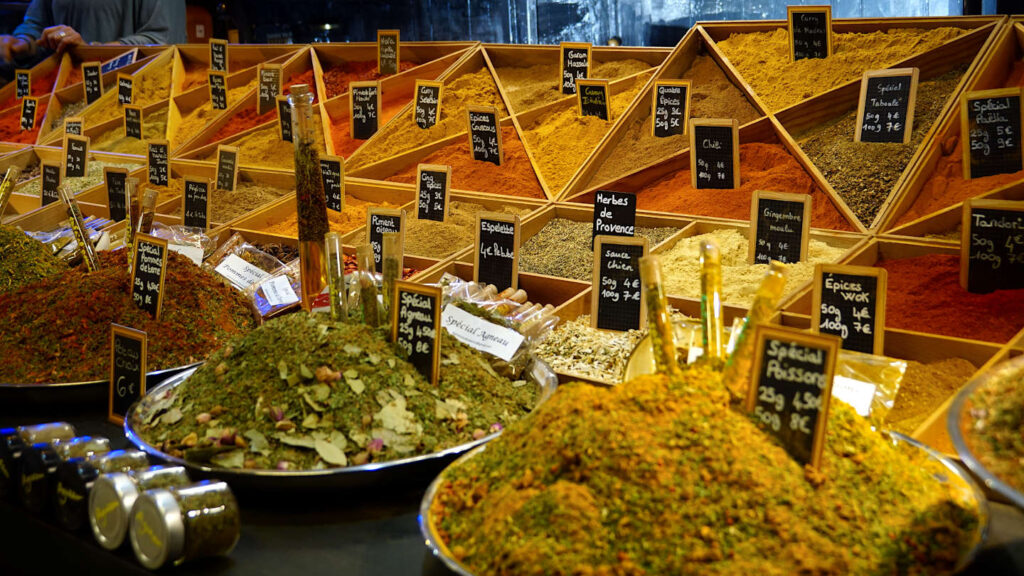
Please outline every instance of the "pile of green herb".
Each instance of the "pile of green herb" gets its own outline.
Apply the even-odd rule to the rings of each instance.
[[[363,325],[333,322],[325,315],[298,314],[276,318],[218,351],[171,395],[154,400],[132,417],[143,439],[172,455],[225,467],[291,470],[356,465],[372,461],[386,461],[430,453],[478,439],[526,416],[538,401],[537,386],[521,381],[510,381],[497,375],[483,355],[442,332],[441,367],[438,386],[430,385],[387,339],[384,332]]]
[[[937,574],[951,572],[979,518],[956,502],[954,493],[931,477],[938,467],[914,451],[894,446],[841,402],[832,402],[825,455],[821,469],[803,468],[749,416],[731,407],[719,374],[700,365],[688,367],[676,381],[660,375],[645,376],[612,388],[575,383],[561,387],[550,400],[462,465],[446,470],[428,518],[453,556],[476,575],[689,574],[714,575],[757,574]]]
[[[961,425],[964,439],[971,452],[983,466],[998,478],[1018,491],[1024,491],[1024,469],[1020,466],[1024,459],[1024,370],[1006,371],[1005,376],[997,378],[977,387],[967,402],[967,417]]]
[[[49,248],[40,242],[29,237],[19,229],[7,226],[0,226],[0,295],[34,283],[67,270],[67,264],[54,256]]]

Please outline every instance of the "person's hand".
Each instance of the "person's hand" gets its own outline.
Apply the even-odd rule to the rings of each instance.
[[[63,25],[55,25],[44,30],[39,40],[39,44],[56,52],[61,53],[70,48],[77,45],[82,45],[86,43],[78,32],[69,26]]]
[[[31,51],[31,45],[24,37],[16,37],[9,35],[0,35],[0,58],[5,61],[12,62],[13,58],[23,56]]]

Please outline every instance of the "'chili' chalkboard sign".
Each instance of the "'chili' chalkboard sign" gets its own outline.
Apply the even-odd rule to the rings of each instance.
[[[884,321],[887,275],[885,269],[873,267],[830,265],[819,265],[815,267],[813,290],[812,331],[841,337],[843,349],[870,354],[883,354]]]
[[[191,227],[196,227],[204,229],[208,228],[208,207],[211,182],[207,179],[197,179],[185,178],[184,183],[184,208],[183,225]]]
[[[414,115],[415,121],[418,127],[422,129],[427,129],[435,125],[439,119],[440,113],[443,90],[443,83],[421,80],[417,80],[415,86],[415,91],[416,97]]]
[[[812,335],[800,330],[762,324],[755,328],[755,353],[746,405],[748,410],[779,439],[793,458],[801,464],[818,468],[824,446],[834,371],[840,343],[838,337],[827,335]]]
[[[279,134],[282,141],[293,142],[293,132],[291,106],[286,96],[279,96],[277,99],[277,114],[278,118]]]
[[[380,91],[378,82],[351,82],[350,87],[350,113],[351,135],[353,139],[364,140],[368,139],[374,135],[378,129],[378,116],[380,109]]]
[[[165,140],[148,141],[148,181],[152,184],[158,186],[168,186],[169,182],[169,174],[168,153],[169,143]]]
[[[793,61],[808,58],[828,58],[832,52],[831,6],[788,6],[787,10],[791,57]]]
[[[645,309],[643,305],[641,277],[639,259],[647,255],[649,241],[645,238],[630,238],[599,235],[594,240],[593,291],[591,298],[591,324],[593,328],[621,331],[644,328],[646,319]]]
[[[736,120],[702,119],[690,119],[690,155],[691,185],[698,189],[735,189],[740,187],[738,128]]]
[[[578,112],[579,116],[594,116],[606,121],[611,119],[609,104],[610,93],[607,80],[599,80],[580,79],[576,80]]]
[[[228,106],[227,94],[226,75],[224,72],[211,71],[208,75],[209,92],[212,110],[225,110]]]
[[[560,46],[560,70],[559,75],[562,94],[576,94],[576,80],[588,78],[591,53],[591,43],[562,42]]]
[[[132,275],[132,299],[136,306],[149,313],[158,321],[162,307],[162,302],[164,294],[164,285],[166,266],[168,254],[168,244],[167,240],[140,233],[135,236]]]
[[[42,163],[41,168],[42,185],[41,188],[41,205],[44,206],[56,202],[60,199],[59,187],[62,179],[61,174],[60,165],[56,164]]]
[[[73,178],[84,177],[87,173],[89,138],[84,136],[65,135],[64,140],[64,178]]]
[[[404,246],[404,211],[399,209],[367,208],[367,220],[368,240],[373,250],[376,272],[382,272],[383,233],[399,233],[401,237],[399,243]]]
[[[70,117],[65,119],[64,125],[66,134],[77,135],[82,135],[84,130],[84,121],[82,117]]]
[[[509,288],[518,289],[518,266],[520,239],[520,228],[518,215],[489,212],[481,212],[477,215],[474,263],[474,282],[495,285],[500,291]]]
[[[321,156],[320,161],[321,175],[326,197],[327,207],[332,210],[339,212],[343,211],[344,205],[344,159],[339,156]]]
[[[281,95],[282,91],[282,66],[279,64],[260,64],[258,67],[258,85],[257,114],[262,115],[274,109],[277,97]]]
[[[110,343],[111,355],[108,408],[108,421],[122,426],[131,406],[145,395],[147,364],[147,333],[116,324],[111,324],[111,332]]]
[[[629,193],[600,190],[595,193],[593,209],[592,242],[594,237],[601,235],[631,237],[635,235],[635,226],[637,202],[636,195]]]
[[[238,160],[239,148],[234,146],[220,145],[217,150],[217,157],[216,188],[219,190],[230,191],[234,191],[237,184],[238,172]]]
[[[142,107],[127,105],[124,108],[123,120],[124,134],[126,138],[143,139],[143,114]]]
[[[381,76],[397,74],[400,68],[400,30],[377,30],[377,53],[378,71]]]
[[[82,63],[83,83],[87,104],[91,104],[103,95],[103,87],[101,67],[99,62]]]
[[[1024,168],[1024,147],[1021,140],[1022,116],[1022,89],[1018,87],[983,91],[969,92],[962,97],[961,108],[961,138],[966,140],[963,146],[963,161],[964,179],[982,178],[986,176],[1018,172]]]
[[[755,264],[767,264],[774,260],[787,264],[803,261],[808,249],[811,212],[811,196],[804,194],[792,194],[763,191],[756,191],[752,199],[750,236],[749,241],[749,262]]]
[[[16,98],[21,99],[31,95],[31,74],[30,70],[18,69],[15,74],[16,78]]]
[[[27,97],[22,100],[20,123],[20,127],[21,131],[30,131],[35,128],[36,118],[38,107],[38,98]]]
[[[902,68],[882,70],[866,71],[862,79],[855,132],[855,142],[909,143],[912,132],[919,73],[918,68]]]
[[[689,118],[691,83],[688,79],[677,81],[656,81],[652,97],[652,132],[654,137],[660,138],[684,134],[686,131]]]
[[[127,197],[127,186],[128,170],[124,168],[110,167],[104,167],[104,180],[107,190],[109,214],[110,218],[116,222],[127,219],[128,215],[129,200]]]
[[[421,220],[431,220],[441,222],[446,221],[449,196],[449,184],[451,180],[451,166],[420,164],[417,168],[418,193],[417,198],[417,218]]]
[[[409,362],[432,384],[436,384],[439,377],[440,355],[440,341],[441,291],[439,287],[431,287],[403,281],[396,281],[393,301],[396,308],[392,321],[392,340],[407,354]]]
[[[133,77],[130,75],[122,74],[118,74],[117,78],[118,98],[119,105],[129,105],[133,103]]]
[[[209,58],[211,71],[224,72],[228,72],[228,44],[227,40],[211,38],[209,41],[209,47],[210,53]]]
[[[474,160],[490,162],[498,166],[502,166],[503,158],[502,140],[499,125],[497,109],[492,106],[467,106],[467,113],[471,154]]]
[[[987,200],[971,199],[966,202],[963,209],[962,226],[960,283],[963,288],[974,293],[985,293],[1000,290],[1024,288],[1024,201]]]

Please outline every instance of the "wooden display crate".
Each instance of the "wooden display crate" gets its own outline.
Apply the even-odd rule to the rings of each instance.
[[[296,45],[230,45],[228,49],[228,78],[242,71],[249,71],[261,63],[285,62],[303,47]],[[187,93],[208,91],[208,81],[203,81],[189,89],[184,89],[184,82],[188,71],[193,68],[198,68],[208,72],[210,50],[208,44],[178,44],[172,72],[171,87],[171,98]]]
[[[57,54],[53,54],[37,64],[30,69],[32,79],[47,75],[60,68],[62,63],[62,57]],[[0,87],[0,102],[4,102],[15,97],[16,93],[16,82],[13,80]],[[30,96],[40,98],[50,95],[55,89],[59,89],[62,81],[67,73],[60,69],[51,89],[41,93],[37,93],[30,88]],[[21,106],[19,98],[14,105],[8,107],[4,110]]]
[[[10,154],[17,152],[22,151],[28,148],[31,148],[32,144],[10,143],[4,143],[0,142],[0,158],[3,158]]]
[[[189,148],[193,141],[204,133],[205,129],[195,133],[183,134],[180,130],[183,121],[189,114],[210,102],[209,86],[206,84],[171,98],[168,116],[168,138],[172,157]],[[247,68],[226,77],[227,92],[256,80],[256,68]],[[229,100],[226,109],[215,114],[208,126],[218,121],[233,108],[236,103]],[[240,100],[247,99],[257,91],[255,83],[253,88],[244,95]]]
[[[82,134],[90,138],[90,150],[94,150],[98,152],[107,152],[98,148],[94,148],[92,142],[95,142],[97,138],[112,130],[120,130],[123,135],[124,123],[123,117],[85,127]],[[160,112],[168,113],[169,100],[157,102],[143,108],[143,126],[149,121],[145,120],[152,115],[162,113]],[[166,124],[161,138],[165,138],[168,131]],[[54,144],[60,145],[61,141]]]
[[[520,272],[518,276],[518,287],[526,292],[531,302],[559,307],[571,300],[589,288],[586,284],[570,280]],[[436,267],[428,274],[418,279],[423,284],[437,284],[445,273],[453,275],[467,281],[473,281],[475,269],[472,260],[472,247],[468,251],[468,262],[466,255],[462,253],[456,255],[454,260],[447,261]]]

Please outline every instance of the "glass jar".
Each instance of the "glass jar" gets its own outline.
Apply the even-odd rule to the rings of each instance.
[[[238,541],[240,530],[240,518],[237,503],[228,485],[223,482],[204,481],[190,486],[149,490],[137,499],[131,515],[131,541],[136,557],[143,566],[154,570],[168,564],[176,565],[199,558],[229,554]]]
[[[55,422],[53,423],[0,429],[0,497],[6,497],[16,494],[20,477],[20,471],[21,461],[25,448],[36,443],[61,439],[69,439],[75,436],[74,428],[66,422]]]
[[[82,529],[88,522],[89,495],[97,477],[101,474],[149,468],[149,463],[145,453],[137,450],[116,450],[108,453],[70,459],[58,465],[57,478],[57,487],[55,491],[56,505],[56,518],[59,524],[66,529],[74,531]]]
[[[190,481],[184,467],[174,467],[154,466],[149,468],[103,474],[96,479],[89,494],[89,520],[94,537],[101,547],[110,550],[116,550],[124,542],[130,522],[130,513],[140,493],[152,489],[187,485]]]
[[[57,472],[60,463],[69,459],[97,453],[106,453],[110,451],[110,442],[107,438],[83,436],[64,441],[43,442],[35,444],[25,450],[22,457],[20,479],[18,488],[22,503],[30,512],[48,516],[53,510],[53,506]]]

